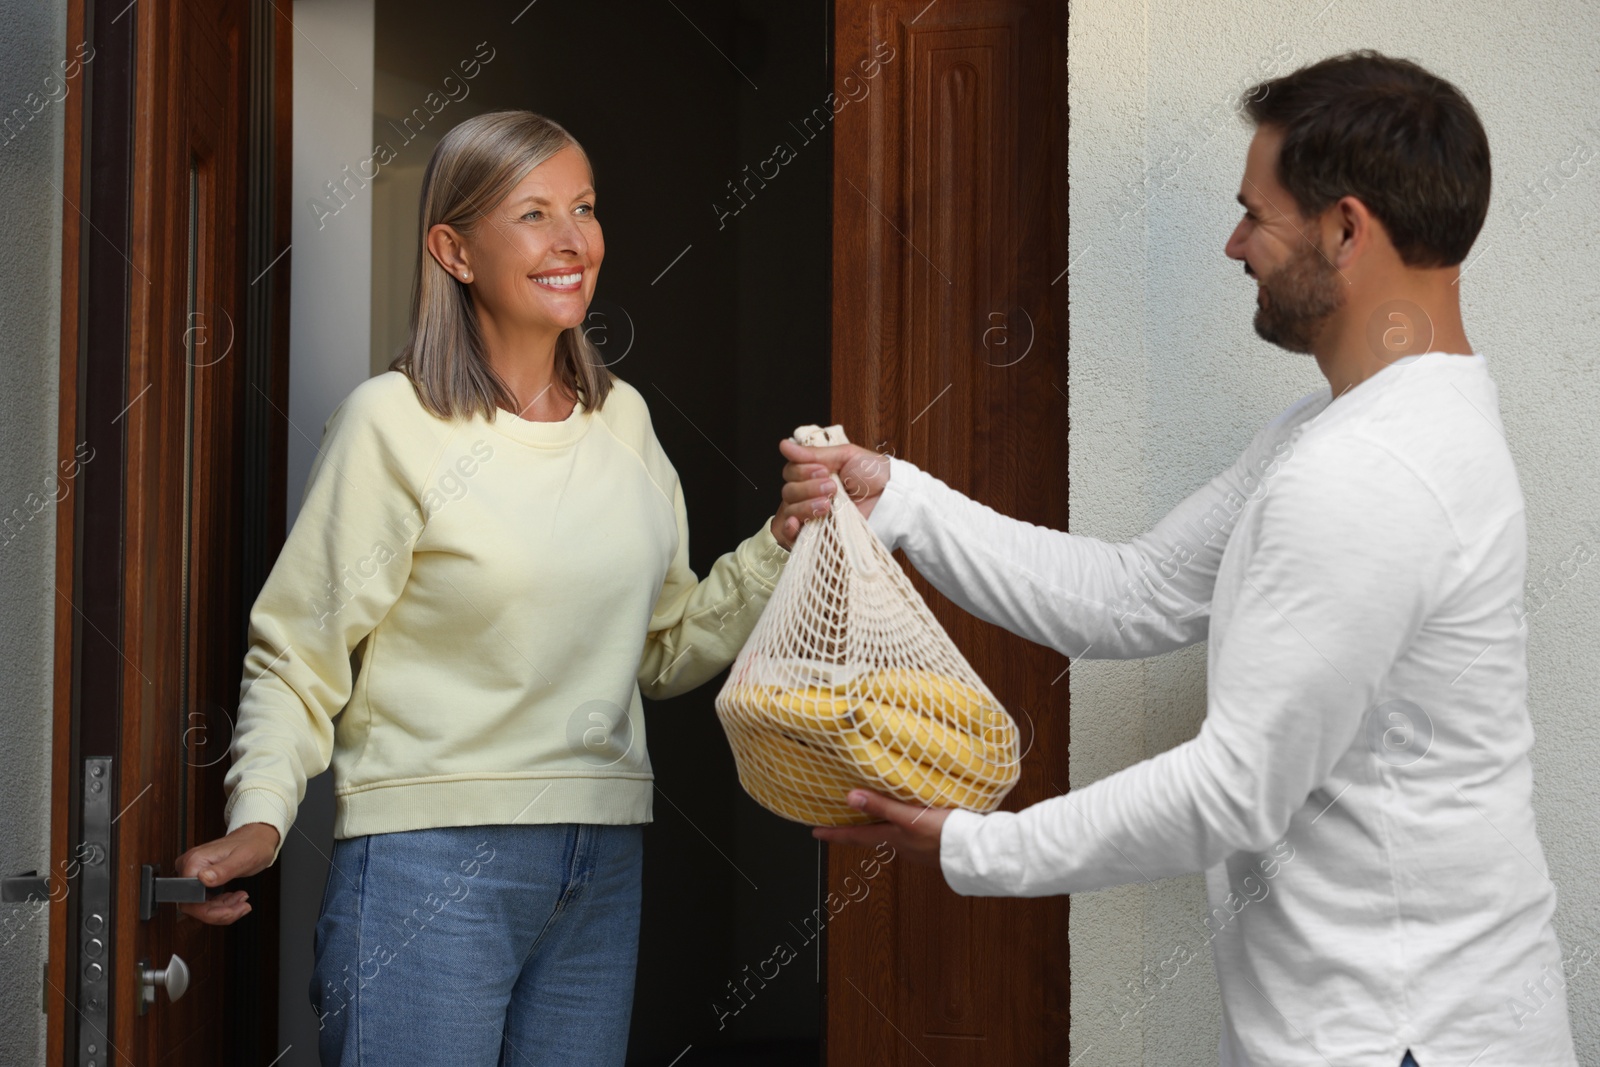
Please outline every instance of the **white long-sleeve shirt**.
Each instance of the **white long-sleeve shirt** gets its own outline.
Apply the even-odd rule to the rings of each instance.
[[[1211,914],[1194,942],[1211,941],[1223,1003],[1220,1059],[1225,1066],[1396,1067],[1408,1047],[1422,1067],[1565,1067],[1576,1064],[1567,1013],[1562,955],[1552,924],[1556,896],[1534,826],[1523,599],[1526,546],[1522,497],[1484,357],[1431,353],[1398,361],[1331,402],[1327,388],[1295,402],[1257,435],[1240,459],[1129,544],[1109,544],[998,515],[898,458],[869,522],[947,597],[974,614],[1076,659],[1145,657],[1208,638],[1207,714],[1196,738],[1106,778],[1016,813],[952,812],[943,828],[940,865],[958,894],[1032,896],[1079,892],[1205,870]]]

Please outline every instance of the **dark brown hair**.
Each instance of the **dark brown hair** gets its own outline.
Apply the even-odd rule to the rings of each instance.
[[[1475,110],[1456,87],[1413,62],[1364,50],[1331,57],[1252,87],[1244,96],[1243,111],[1256,126],[1272,126],[1284,132],[1276,174],[1305,217],[1316,216],[1346,194],[1358,198],[1383,225],[1403,262],[1412,267],[1449,267],[1463,262],[1485,220],[1490,194],[1490,155],[1486,134]]]

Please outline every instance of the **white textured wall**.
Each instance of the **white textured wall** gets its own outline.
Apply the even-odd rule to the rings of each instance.
[[[0,143],[0,201],[5,204],[5,240],[0,243],[0,605],[0,780],[0,877],[49,869],[50,787],[56,498],[76,488],[57,465],[61,196],[64,101],[83,88],[83,74],[63,83],[60,64],[65,57],[65,6],[48,0],[0,0]],[[47,912],[33,905],[0,904],[0,1065],[43,1063],[46,1016],[41,1011],[42,967],[46,956]]]
[[[1590,784],[1600,753],[1600,563],[1558,576],[1580,542],[1600,547],[1600,375],[1596,360],[1600,266],[1600,5],[1580,0],[1525,4],[1478,0],[1292,0],[1278,5],[1225,0],[1073,0],[1070,19],[1072,388],[1071,507],[1073,531],[1110,539],[1132,537],[1235,457],[1258,427],[1295,398],[1324,384],[1312,359],[1269,347],[1252,332],[1254,286],[1221,250],[1241,211],[1234,202],[1251,130],[1228,106],[1254,80],[1360,46],[1414,59],[1458,85],[1480,111],[1492,146],[1496,184],[1489,218],[1461,283],[1468,336],[1491,363],[1529,510],[1529,577],[1545,605],[1530,619],[1531,704],[1538,740],[1534,755],[1540,832],[1561,899],[1556,923],[1569,957],[1600,950],[1600,805]],[[1074,1067],[1108,1064],[1184,1065],[1215,1062],[1220,1003],[1207,951],[1162,989],[1159,977],[1137,996],[1126,989],[1180,946],[1206,951],[1202,883],[1195,877],[1077,897],[1071,914]],[[1084,785],[1194,735],[1204,714],[1204,648],[1139,663],[1082,662],[1072,671],[1072,782]],[[1581,1063],[1600,1062],[1600,965],[1598,961],[1572,975],[1568,990]]]

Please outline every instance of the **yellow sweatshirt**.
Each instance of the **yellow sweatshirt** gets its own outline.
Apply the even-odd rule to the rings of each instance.
[[[310,777],[333,765],[337,808],[335,837],[468,824],[579,822],[622,824],[651,821],[652,786],[639,693],[664,698],[699,686],[730,664],[756,621],[788,556],[765,524],[698,581],[689,567],[686,510],[677,475],[654,435],[644,398],[620,379],[598,413],[579,406],[562,422],[532,422],[500,410],[494,419],[439,420],[422,408],[407,377],[392,370],[359,385],[330,417],[297,520],[252,610],[230,769],[225,777],[227,826],[265,821],[286,837]]]

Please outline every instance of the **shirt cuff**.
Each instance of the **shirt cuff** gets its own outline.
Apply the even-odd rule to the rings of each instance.
[[[226,806],[225,817],[227,828],[229,833],[251,823],[259,822],[271,825],[278,833],[279,840],[269,865],[276,862],[283,846],[292,819],[289,814],[290,806],[275,790],[260,785],[236,790]]]
[[[790,552],[781,545],[771,531],[770,517],[754,535],[748,538],[738,546],[735,554],[744,573],[756,575],[764,585],[767,592],[771,592],[790,556]]]
[[[1003,895],[977,872],[973,854],[976,837],[988,816],[956,808],[950,812],[943,825],[940,842],[940,867],[947,883],[957,893],[964,896]]]
[[[914,510],[914,496],[922,481],[930,477],[910,462],[889,456],[889,478],[868,519],[869,527],[891,552],[898,548],[911,523]]]

